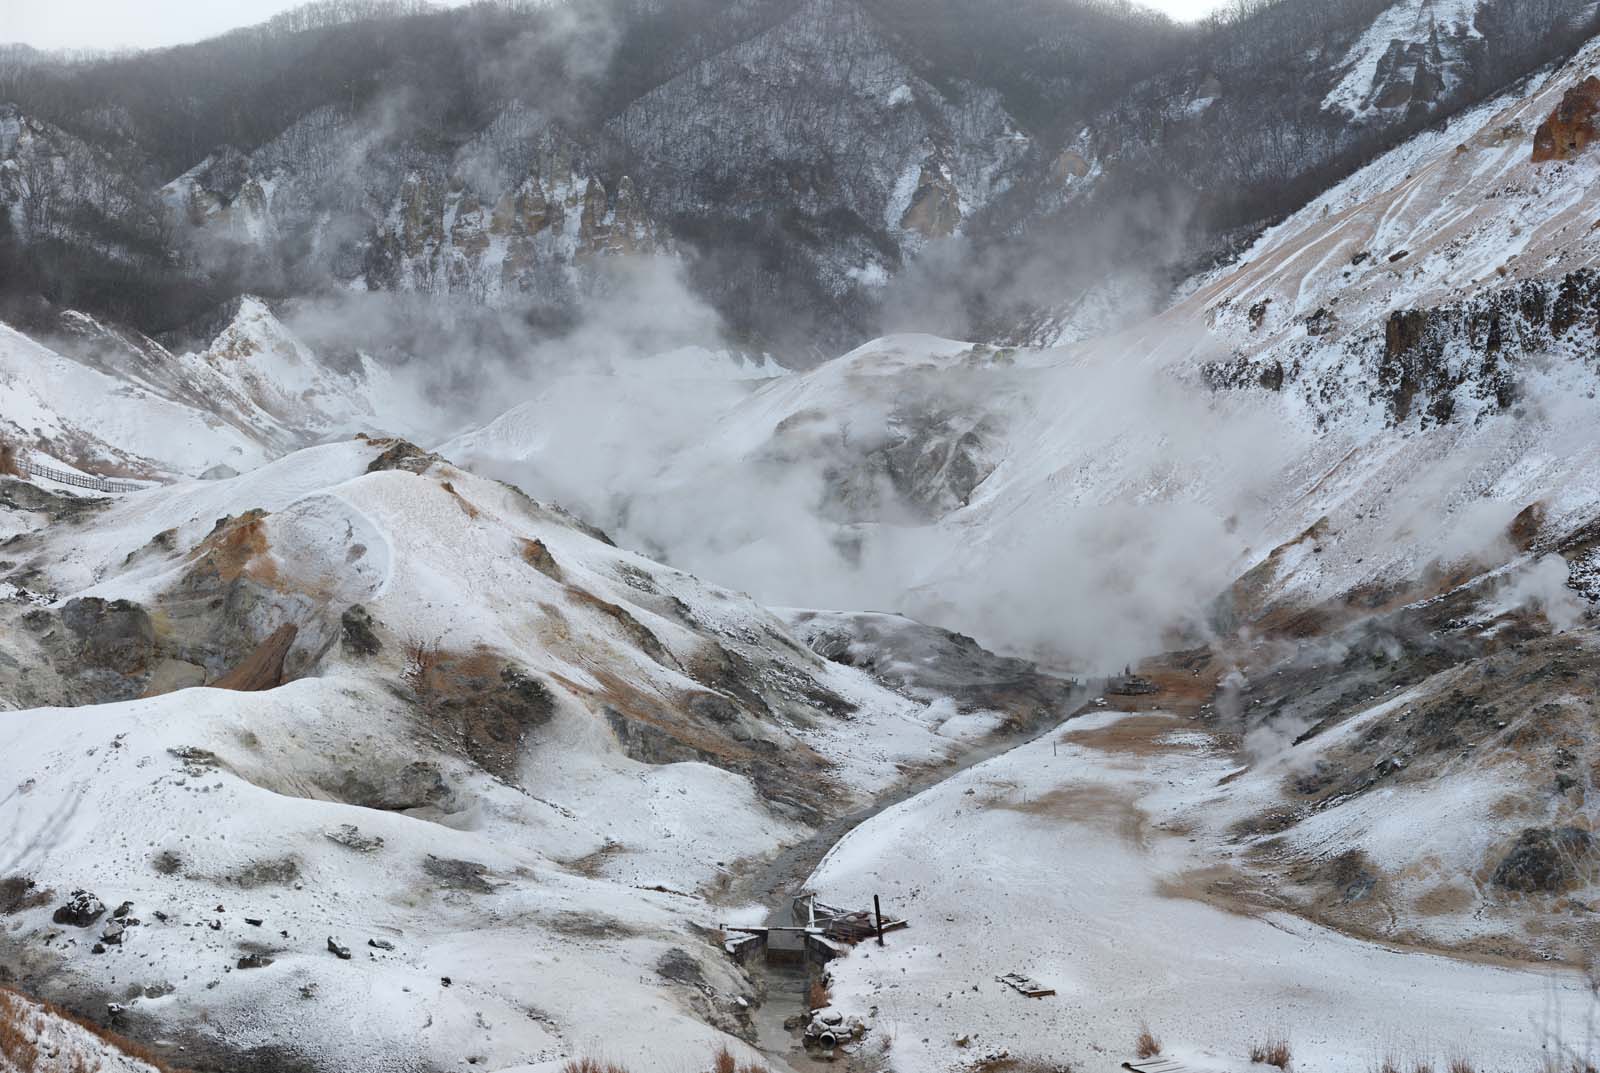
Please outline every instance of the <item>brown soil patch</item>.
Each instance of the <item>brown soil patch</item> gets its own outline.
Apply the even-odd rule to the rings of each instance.
[[[442,481],[440,485],[456,502],[469,519],[476,519],[481,515],[478,508],[458,492],[450,481]]]
[[[1161,741],[1171,731],[1194,728],[1191,724],[1172,715],[1151,713],[1143,715],[1132,715],[1105,726],[1087,729],[1069,730],[1059,739],[1062,743],[1076,745],[1105,752],[1139,756],[1150,756],[1188,750],[1189,746]]]
[[[1149,840],[1149,816],[1135,804],[1131,794],[1102,785],[1087,784],[1061,787],[1026,801],[1005,800],[994,803],[993,807],[1009,811],[1082,824],[1106,831],[1141,849],[1147,848]]]
[[[160,1073],[181,1073],[178,1069],[167,1064],[147,1047],[103,1028],[62,1008],[8,987],[0,986],[0,1054],[25,1073],[41,1067],[35,1065],[40,1056],[36,1045],[28,1038],[33,1034],[27,1026],[41,1017],[52,1017],[75,1024],[129,1058],[144,1062]]]
[[[540,539],[520,539],[521,557],[525,562],[558,583],[564,583],[564,573],[546,546]]]
[[[682,669],[680,664],[655,635],[627,610],[578,587],[569,585],[566,590],[568,596],[580,605],[595,610],[615,623],[629,642],[647,655],[655,662],[676,670]]]
[[[406,676],[433,731],[486,771],[505,780],[514,780],[520,765],[522,747],[529,731],[548,722],[554,714],[554,698],[543,681],[516,668],[496,652],[483,647],[462,653],[450,653],[420,642],[411,643]]]
[[[589,854],[560,863],[572,871],[589,878],[600,878],[606,862],[626,854],[626,849],[621,843],[609,842]]]
[[[1597,136],[1596,118],[1600,111],[1600,79],[1592,76],[1567,91],[1558,106],[1536,131],[1532,159],[1534,163],[1571,160],[1580,155]]]
[[[1427,891],[1415,900],[1414,905],[1417,912],[1430,916],[1453,915],[1469,909],[1477,900],[1477,895],[1471,888],[1442,884]]]
[[[1163,878],[1157,885],[1157,893],[1162,897],[1198,901],[1239,916],[1256,917],[1269,910],[1286,908],[1281,899],[1267,890],[1261,879],[1230,864],[1218,863]]]

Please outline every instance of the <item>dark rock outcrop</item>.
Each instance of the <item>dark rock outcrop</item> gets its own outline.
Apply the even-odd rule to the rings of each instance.
[[[333,789],[344,801],[364,807],[390,811],[400,811],[428,807],[449,808],[456,796],[437,765],[427,761],[415,761],[391,771],[375,770],[347,771],[341,784]],[[352,839],[335,838],[344,844],[365,851],[368,847]]]
[[[71,599],[61,610],[62,622],[77,641],[77,657],[86,665],[126,675],[136,674],[145,670],[155,651],[155,632],[149,614],[136,603],[122,599],[109,601],[96,597]]]
[[[1561,892],[1576,882],[1581,876],[1580,866],[1592,855],[1595,838],[1588,832],[1578,828],[1526,828],[1512,849],[1496,868],[1492,878],[1495,885],[1514,892],[1551,894]]]
[[[360,658],[370,657],[381,651],[383,645],[374,630],[374,619],[362,605],[353,605],[342,612],[340,627],[341,650],[345,655]]]

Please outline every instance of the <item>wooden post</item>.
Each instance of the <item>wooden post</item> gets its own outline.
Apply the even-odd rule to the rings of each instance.
[[[884,946],[883,929],[883,923],[879,896],[874,894],[874,912],[876,924],[877,943],[880,947]]]

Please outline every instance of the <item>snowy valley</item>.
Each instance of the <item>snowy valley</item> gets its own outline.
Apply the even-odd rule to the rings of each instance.
[[[1177,59],[1102,96],[1072,34],[1042,37],[1013,83],[952,57],[965,5],[919,23],[899,3],[755,3],[689,32],[647,4],[567,26],[519,62],[573,54],[602,35],[626,64],[571,77],[614,109],[598,118],[568,101],[465,118],[434,102],[371,116],[337,102],[278,117],[152,183],[168,136],[135,109],[113,119],[71,103],[112,77],[136,79],[147,54],[20,76],[56,120],[0,111],[0,238],[51,266],[64,248],[194,274],[135,316],[86,285],[77,306],[42,273],[0,322],[0,1071],[715,1073],[1116,1073],[1592,1073],[1600,1057],[1600,52],[1594,4],[1397,2],[1247,5],[1194,46],[1166,19],[1087,6],[1073,32],[1147,34]],[[166,254],[33,217],[40,161],[86,204],[96,167],[132,176],[131,146],[149,163],[122,213],[169,213],[184,229]],[[1205,144],[1224,184],[1300,191],[1246,219],[1200,182],[1189,210],[1208,221],[1152,239],[1127,177],[1158,155],[1180,175]],[[544,18],[508,6],[457,12],[385,7],[271,31],[263,55],[361,34]],[[808,295],[775,333],[732,311],[742,272]],[[1302,99],[1251,112],[1238,65],[1278,57]],[[1303,137],[1294,178],[1262,171],[1292,119]],[[1089,276],[1039,252],[1049,234],[1079,242]],[[1074,116],[1069,130],[1036,121],[1039,100]],[[784,237],[742,227],[787,212]],[[650,30],[680,52],[641,54]],[[234,288],[195,317],[190,299]]]

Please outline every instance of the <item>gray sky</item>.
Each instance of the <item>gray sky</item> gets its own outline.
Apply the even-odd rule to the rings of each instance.
[[[237,27],[259,22],[278,12],[300,5],[301,0],[0,0],[0,41],[20,41],[42,48],[81,48],[152,47],[202,39]],[[1196,18],[1217,7],[1220,0],[1143,0],[1146,4],[1166,11],[1178,18]]]

